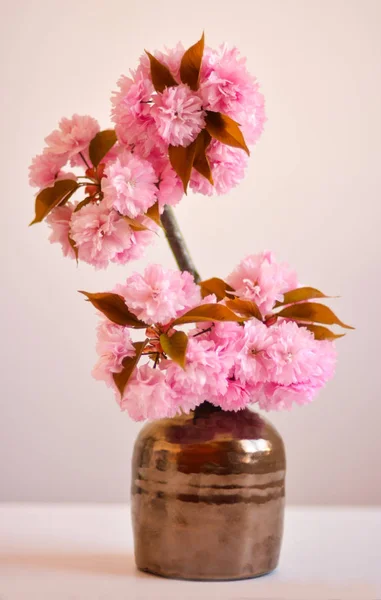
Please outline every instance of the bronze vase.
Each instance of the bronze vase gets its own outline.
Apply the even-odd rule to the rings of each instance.
[[[222,411],[205,401],[194,413],[150,423],[143,428],[135,443],[132,476],[132,512],[136,565],[141,570],[167,577],[200,580],[226,580],[250,578],[268,573],[277,566],[282,538],[285,488],[285,457],[283,441],[273,426],[262,417],[248,409],[236,412]]]

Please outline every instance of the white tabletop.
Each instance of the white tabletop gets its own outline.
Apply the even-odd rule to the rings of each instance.
[[[279,568],[273,573],[258,579],[235,582],[206,583],[169,580],[137,572],[134,563],[129,509],[127,505],[56,505],[0,504],[0,600],[190,600],[381,600],[381,508],[368,509],[348,508],[307,508],[291,507],[287,509],[284,541]]]

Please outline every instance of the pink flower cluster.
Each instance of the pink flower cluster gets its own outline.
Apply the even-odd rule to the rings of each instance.
[[[136,420],[170,417],[181,411],[188,412],[206,400],[225,410],[238,410],[255,403],[262,409],[288,409],[295,403],[300,405],[310,402],[333,375],[336,361],[335,347],[333,341],[319,340],[304,326],[282,318],[270,319],[276,302],[283,300],[283,294],[297,287],[296,274],[285,264],[277,263],[271,253],[266,252],[243,260],[228,278],[237,298],[254,299],[267,319],[252,318],[243,322],[199,322],[189,331],[184,368],[165,355],[160,345],[160,332],[166,332],[170,337],[175,332],[173,321],[191,309],[206,303],[217,303],[216,297],[201,298],[200,288],[188,273],[164,270],[158,265],[149,265],[143,275],[135,274],[128,278],[125,285],[116,287],[115,292],[123,297],[130,312],[147,324],[146,336],[150,341],[150,349],[136,367],[122,395],[116,388],[113,375],[122,371],[124,357],[133,357],[135,353],[128,328],[103,320],[98,330],[98,362],[92,374],[115,389],[120,407]]]
[[[192,143],[205,126],[206,111],[221,112],[239,123],[246,141],[250,145],[255,144],[262,133],[265,120],[264,99],[256,79],[248,72],[245,59],[240,56],[238,50],[224,45],[217,50],[205,48],[202,59],[198,91],[194,91],[180,80],[180,64],[185,50],[180,43],[173,49],[155,53],[155,57],[168,68],[177,86],[167,87],[161,92],[156,92],[152,81],[149,58],[145,55],[141,57],[138,68],[128,76],[122,76],[118,83],[119,89],[112,98],[114,120],[119,142],[127,147],[136,149],[139,154],[150,161],[162,182],[168,168],[168,145],[185,147]],[[211,168],[214,186],[193,168],[189,186],[196,192],[208,195],[226,193],[240,182],[244,176],[247,158],[243,149],[230,147],[214,139],[206,151]],[[175,189],[180,193],[181,188],[178,184]]]
[[[207,111],[221,112],[238,121],[248,143],[254,144],[261,134],[265,118],[263,97],[258,90],[258,83],[249,73],[237,50],[223,47],[215,51],[207,47],[203,53],[197,92],[180,81],[180,65],[185,51],[180,43],[176,48],[165,53],[156,53],[157,59],[168,68],[176,85],[166,87],[160,92],[156,91],[152,81],[150,61],[147,55],[141,58],[138,68],[129,77],[123,76],[119,82],[119,91],[113,95],[112,102],[117,142],[95,167],[91,161],[90,143],[100,132],[99,124],[93,117],[76,115],[60,120],[58,128],[45,138],[46,145],[42,153],[34,158],[30,167],[29,183],[40,191],[53,186],[58,180],[71,179],[77,181],[76,199],[80,190],[88,194],[71,202],[62,199],[46,218],[52,230],[50,241],[61,243],[64,255],[86,262],[97,268],[104,268],[111,262],[123,264],[132,259],[140,258],[153,238],[154,223],[144,215],[156,202],[161,213],[166,205],[176,205],[183,195],[184,185],[172,167],[169,157],[169,146],[189,146],[206,126]],[[243,149],[230,147],[214,139],[207,146],[206,155],[211,168],[214,186],[194,168],[189,182],[194,191],[209,195],[226,193],[244,178],[247,156]]]
[[[89,116],[73,115],[72,119],[62,119],[58,128],[46,138],[47,145],[42,154],[34,158],[30,170],[30,184],[41,189],[53,186],[56,181],[64,179],[77,179],[75,174],[61,170],[68,162],[73,167],[81,167],[89,178],[87,182],[82,184],[78,178],[78,191],[85,186],[90,201],[81,207],[77,202],[69,202],[52,210],[48,216],[47,221],[52,230],[50,241],[60,243],[65,256],[75,258],[74,244],[77,252],[77,258],[92,265],[96,268],[104,268],[111,262],[123,264],[130,260],[140,258],[148,244],[152,242],[157,227],[154,222],[144,215],[157,201],[162,209],[165,204],[166,199],[172,195],[177,182],[173,171],[165,175],[162,183],[158,188],[159,180],[150,162],[118,145],[114,146],[103,160],[102,169],[99,174],[92,167],[89,152],[90,142],[99,131],[99,124]],[[123,217],[128,217],[137,221],[136,226]]]

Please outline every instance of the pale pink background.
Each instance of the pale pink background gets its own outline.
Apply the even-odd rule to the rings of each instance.
[[[195,0],[186,3],[178,0],[95,0],[91,1],[15,0],[7,4],[1,19],[3,130],[1,144],[1,244],[2,277],[1,310],[2,381],[0,435],[0,500],[124,501],[128,497],[132,443],[140,427],[120,413],[108,390],[89,376],[95,357],[95,314],[75,290],[102,291],[151,260],[171,267],[174,262],[162,237],[142,262],[100,273],[62,258],[59,248],[48,245],[45,225],[26,228],[33,214],[33,192],[27,186],[27,165],[62,115],[87,112],[97,117],[105,128],[109,125],[109,96],[119,75],[134,66],[142,50],[175,44],[180,38],[189,45],[198,39],[204,27],[208,44],[215,45],[225,40],[238,45],[261,82],[267,99],[268,122],[263,140],[255,150],[245,182],[227,197],[212,199],[188,196],[178,209],[178,217],[203,276],[226,275],[244,254],[270,248],[297,268],[302,281],[343,297],[334,304],[341,317],[358,328],[339,344],[340,358],[337,376],[313,405],[290,413],[270,416],[285,438],[288,454],[288,503],[327,504],[380,504],[379,458],[381,454],[380,334],[379,315],[380,280],[381,86],[381,1],[364,0]]]

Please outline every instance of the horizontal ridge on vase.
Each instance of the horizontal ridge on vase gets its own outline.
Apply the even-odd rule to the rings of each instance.
[[[166,577],[199,580],[225,580],[249,578],[263,575],[275,569],[278,562],[282,537],[285,499],[285,453],[282,439],[274,427],[260,415],[248,409],[236,412],[224,411],[204,401],[192,414],[152,422],[144,426],[135,443],[132,474],[132,516],[134,535],[136,564],[139,569]]]

